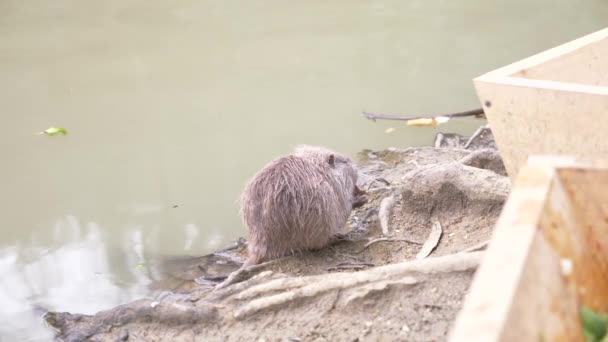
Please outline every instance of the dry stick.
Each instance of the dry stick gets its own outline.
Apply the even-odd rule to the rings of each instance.
[[[369,183],[366,191],[369,191],[372,185],[376,182],[381,182],[385,184],[387,185],[385,186],[390,186],[390,181],[389,183],[386,179],[379,177],[377,178],[375,178]]]
[[[413,244],[418,245],[422,245],[422,243],[415,241],[407,239],[402,238],[398,238],[382,237],[383,238],[378,238],[371,241],[365,244],[363,248],[359,251],[355,252],[355,254],[358,254],[364,251],[372,245],[379,242],[404,242]]]
[[[478,117],[484,115],[484,111],[481,107],[476,109],[470,110],[462,112],[451,113],[422,116],[405,116],[382,114],[378,114],[366,112],[362,112],[362,115],[368,119],[374,121],[377,119],[406,121],[410,120],[428,118],[446,117],[450,118],[461,117],[474,116]]]
[[[489,128],[489,125],[486,124],[478,128],[474,133],[468,140],[465,144],[463,148],[467,149],[477,137],[481,135],[485,128]]]
[[[472,252],[484,249],[487,247],[490,241],[491,240],[487,240],[482,242],[465,249],[462,251],[461,252],[461,253],[465,253]]]
[[[327,271],[346,270],[361,269],[368,267],[375,267],[376,265],[372,263],[362,262],[364,263],[351,263],[343,262],[331,267],[326,268],[326,272]]]

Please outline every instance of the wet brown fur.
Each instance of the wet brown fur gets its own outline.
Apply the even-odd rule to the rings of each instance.
[[[321,147],[298,146],[293,154],[281,157],[269,163],[250,180],[241,197],[241,218],[248,228],[249,236],[248,250],[249,256],[246,265],[256,264],[291,254],[297,251],[319,249],[328,245],[334,235],[341,233],[354,205],[360,202],[362,198],[356,185],[357,171],[352,161],[345,156]]]

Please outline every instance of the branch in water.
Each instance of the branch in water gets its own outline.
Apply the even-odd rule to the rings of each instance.
[[[450,118],[461,117],[474,116],[480,118],[484,118],[485,116],[484,110],[481,108],[476,108],[478,109],[468,110],[468,111],[452,113],[423,116],[402,116],[396,115],[378,114],[366,112],[365,111],[361,114],[368,119],[374,121],[377,119],[406,121],[411,120],[430,118],[445,117]]]

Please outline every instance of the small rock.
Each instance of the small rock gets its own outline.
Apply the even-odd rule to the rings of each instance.
[[[127,341],[129,338],[129,334],[128,330],[122,330],[122,331],[119,336],[119,341]]]
[[[407,332],[411,331],[410,330],[409,326],[404,324],[401,329],[402,331],[407,333]]]
[[[368,326],[368,328],[372,326],[374,324],[370,321],[367,321],[364,323],[367,328]]]

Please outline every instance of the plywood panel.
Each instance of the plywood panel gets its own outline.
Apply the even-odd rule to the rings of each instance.
[[[565,54],[535,66],[524,68],[509,76],[530,79],[547,80],[568,83],[575,83],[599,86],[608,86],[608,63],[606,63],[606,56],[608,56],[608,39],[605,38],[599,41],[591,43],[577,50]]]
[[[536,55],[487,73],[474,80],[475,87],[495,137],[509,175],[513,178],[529,156],[533,154],[571,154],[584,157],[600,157],[608,153],[608,140],[603,138],[608,126],[608,62],[604,56],[608,56],[608,28],[606,28]]]
[[[532,81],[527,81],[516,84],[506,84],[476,80],[475,85],[480,101],[486,105],[484,109],[509,175],[513,178],[531,154],[572,155],[591,158],[608,155],[608,140],[604,137],[608,129],[608,87],[594,92],[589,88],[556,88],[540,87]]]
[[[580,305],[587,305],[594,309],[605,311],[608,307],[608,164],[602,161],[576,162],[577,158],[561,157],[557,158],[532,158],[518,176],[511,194],[499,219],[485,259],[476,275],[468,297],[451,334],[450,341],[583,341],[579,315]]]

